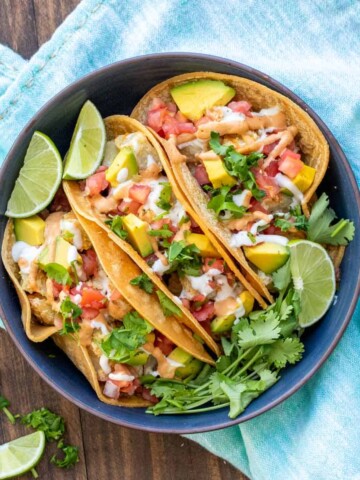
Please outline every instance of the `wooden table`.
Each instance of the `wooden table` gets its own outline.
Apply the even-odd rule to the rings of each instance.
[[[244,476],[227,463],[204,450],[196,444],[177,435],[151,434],[119,427],[99,419],[77,408],[54,391],[29,367],[4,331],[0,331],[0,391],[12,401],[12,408],[14,412],[26,413],[44,405],[65,417],[68,428],[67,441],[79,446],[81,460],[74,469],[63,471],[52,466],[49,462],[53,449],[49,448],[38,469],[41,479],[64,480],[153,480],[247,480]],[[53,32],[76,6],[80,0],[0,0],[0,42],[8,45],[24,57],[28,58],[35,53],[41,44],[48,40]],[[19,425],[12,427],[3,415],[0,415],[0,444],[29,432],[25,428]],[[31,479],[32,475],[21,478]]]

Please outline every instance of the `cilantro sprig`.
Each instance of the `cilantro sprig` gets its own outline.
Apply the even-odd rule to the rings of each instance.
[[[126,240],[128,236],[128,232],[123,228],[123,221],[121,216],[117,215],[106,221],[105,222],[114,233],[123,240]]]
[[[230,212],[232,217],[237,218],[241,218],[245,214],[247,209],[242,206],[237,206],[233,201],[233,197],[237,192],[230,192],[231,186],[224,186],[217,189],[212,189],[209,185],[206,189],[211,196],[211,198],[207,205],[207,208],[214,211],[216,214],[218,216],[226,212]]]
[[[55,281],[59,284],[66,285],[70,286],[72,283],[72,279],[69,272],[63,265],[56,263],[49,263],[45,265],[42,268],[46,273],[49,278]]]
[[[63,318],[63,328],[58,332],[60,335],[64,335],[73,334],[80,329],[80,324],[74,321],[79,318],[82,313],[82,309],[76,304],[71,301],[69,296],[62,301],[60,308],[60,312]]]
[[[193,244],[188,244],[182,240],[183,241],[172,242],[168,250],[167,255],[170,267],[167,271],[167,273],[171,273],[175,271],[181,276],[187,275],[194,276],[200,276],[202,273],[201,266],[202,268],[202,262],[200,254],[200,250]]]
[[[60,468],[69,468],[76,465],[77,462],[79,462],[79,448],[71,445],[65,445],[63,439],[58,442],[57,446],[62,452],[63,456],[60,460],[56,454],[52,455],[50,462]]]
[[[282,217],[276,217],[274,223],[275,226],[279,228],[284,232],[288,232],[291,228],[295,228],[298,230],[307,231],[308,227],[308,221],[305,215],[302,213],[300,205],[298,205],[290,209],[289,213]]]
[[[172,316],[176,316],[180,317],[182,314],[181,309],[171,300],[161,291],[159,289],[156,293],[158,297],[160,304],[165,316],[167,317]]]
[[[144,273],[134,278],[130,281],[130,284],[133,285],[137,286],[143,290],[147,293],[152,294],[154,289],[154,285],[148,276]]]
[[[172,192],[172,188],[169,182],[160,182],[160,184],[164,186],[163,187],[159,197],[159,199],[156,203],[157,206],[162,209],[166,211],[170,211],[172,204],[171,205]]]
[[[4,411],[3,412],[6,416],[10,422],[10,423],[14,425],[16,420],[15,419],[14,415],[12,414],[8,408],[10,405],[10,404],[9,400],[4,397],[5,396],[0,395],[0,411]]]

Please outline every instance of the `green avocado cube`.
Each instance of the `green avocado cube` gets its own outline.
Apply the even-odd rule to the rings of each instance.
[[[124,229],[128,232],[128,239],[132,246],[139,252],[142,257],[145,257],[153,253],[153,249],[150,238],[147,232],[148,230],[148,224],[137,217],[132,213],[122,217]]]

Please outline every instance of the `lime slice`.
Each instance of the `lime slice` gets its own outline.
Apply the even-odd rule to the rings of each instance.
[[[23,218],[31,216],[39,212],[48,206],[55,194],[61,182],[62,170],[62,162],[61,157],[55,145],[50,138],[41,132],[35,131],[32,137],[24,159],[24,164],[21,169],[14,188],[7,206],[6,215],[10,217]]]
[[[299,317],[299,323],[301,327],[307,327],[315,323],[325,314],[332,302],[335,292],[336,287],[335,272],[333,264],[328,254],[324,248],[318,244],[306,240],[302,240],[290,245],[290,264],[291,272],[295,289],[300,295],[301,310]]]
[[[40,460],[45,448],[45,434],[41,430],[26,436],[24,436],[0,446],[0,480],[6,479],[21,475],[32,469]]]
[[[77,180],[86,178],[96,171],[101,162],[104,152],[106,140],[106,135],[104,123],[100,114],[92,102],[86,101],[81,110],[76,125],[75,130],[72,137],[70,146],[65,162],[63,178],[67,180]]]

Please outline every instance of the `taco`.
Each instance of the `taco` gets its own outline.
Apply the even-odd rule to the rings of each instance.
[[[161,148],[151,133],[139,123],[127,117],[116,115],[105,119],[108,142],[103,163],[96,173],[83,182],[68,181],[64,183],[65,192],[74,210],[105,229],[114,241],[133,259],[155,284],[173,302],[173,309],[187,318],[187,326],[203,338],[209,347],[219,355],[220,351],[213,334],[217,332],[217,320],[235,314],[248,313],[256,300],[262,308],[266,303],[237,268],[231,258],[212,234],[206,235],[199,225],[200,221],[186,201],[178,187]]]
[[[142,276],[142,272],[108,236],[104,230],[71,211],[64,211],[63,204],[59,210],[25,219],[9,220],[5,233],[2,254],[4,265],[15,285],[21,304],[25,329],[29,338],[34,341],[41,341],[50,336],[87,378],[101,400],[107,403],[133,407],[151,405],[155,400],[141,384],[141,379],[146,376],[181,379],[200,370],[205,363],[215,363],[203,346],[186,327],[179,323],[173,316],[165,317],[155,293],[139,292],[139,287],[130,282]],[[147,291],[153,290],[150,283]]]
[[[287,259],[286,245],[289,239],[304,238],[304,220],[309,214],[308,204],[325,174],[329,159],[329,148],[325,139],[318,127],[306,112],[288,98],[264,86],[244,78],[208,72],[198,72],[181,75],[167,80],[151,89],[140,101],[133,111],[132,116],[155,131],[167,153],[177,181],[194,210],[249,275],[254,284],[264,296],[270,299],[270,294],[266,287],[267,275],[281,266]]]

